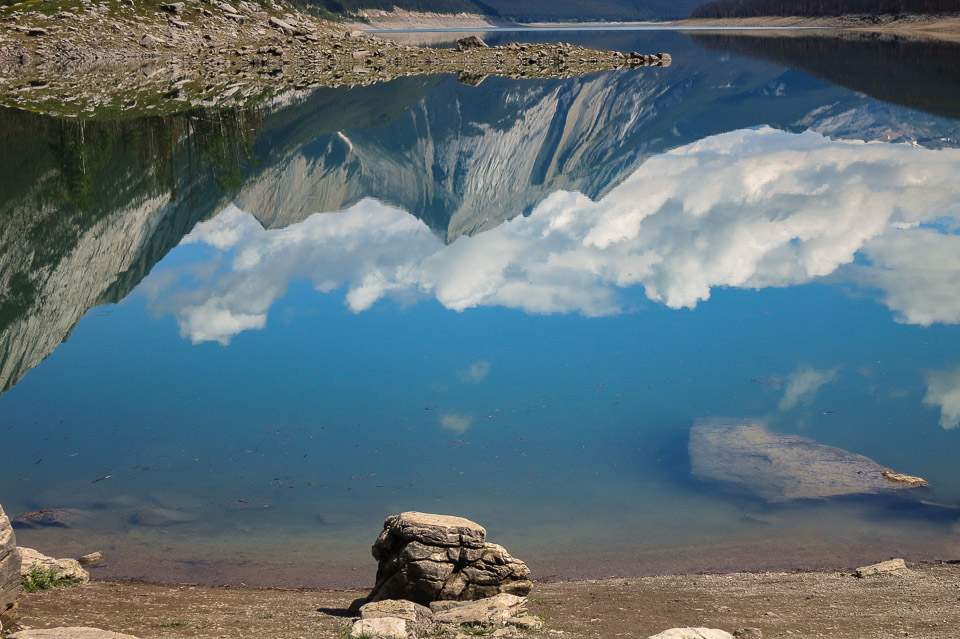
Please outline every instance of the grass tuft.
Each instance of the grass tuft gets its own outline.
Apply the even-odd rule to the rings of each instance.
[[[34,565],[30,569],[27,574],[20,577],[20,590],[29,593],[42,591],[60,587],[70,587],[79,584],[75,579],[63,578],[58,577],[58,568],[44,568],[38,565]]]

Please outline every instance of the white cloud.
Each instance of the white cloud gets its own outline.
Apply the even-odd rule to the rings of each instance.
[[[229,249],[239,243],[244,237],[261,229],[259,223],[251,216],[233,205],[230,205],[213,219],[198,223],[188,235],[180,242],[184,244],[199,243],[205,243],[221,250]]]
[[[479,361],[472,364],[464,370],[459,371],[458,376],[461,382],[476,384],[482,382],[488,374],[492,366],[491,362],[487,361]]]
[[[802,366],[788,376],[785,387],[784,395],[779,404],[780,410],[790,410],[802,401],[810,401],[821,387],[835,380],[837,375],[837,369],[821,370],[806,366]]]
[[[441,415],[440,420],[442,428],[449,430],[457,434],[462,434],[468,430],[474,421],[473,417],[451,414]]]
[[[619,288],[640,285],[649,299],[673,308],[691,308],[709,298],[714,287],[761,288],[805,283],[826,276],[875,288],[903,322],[960,322],[960,253],[956,236],[943,236],[920,225],[942,216],[960,216],[960,150],[932,150],[906,145],[836,141],[810,131],[799,135],[758,128],[715,136],[652,158],[597,203],[575,192],[554,192],[531,212],[483,233],[444,245],[420,222],[401,210],[367,199],[343,212],[315,216],[283,229],[265,232],[252,217],[232,207],[197,228],[184,242],[206,242],[222,250],[213,276],[186,293],[153,281],[143,288],[157,311],[175,313],[183,333],[195,341],[211,339],[224,342],[241,330],[262,325],[271,303],[284,294],[289,280],[307,278],[322,292],[347,285],[346,305],[358,313],[384,298],[410,300],[430,296],[457,312],[480,305],[500,305],[535,313],[576,312],[595,317],[623,311]],[[858,251],[874,260],[868,265],[852,264]]]
[[[897,321],[927,326],[936,323],[960,323],[960,236],[942,234],[930,229],[894,230],[867,243],[863,250],[872,265],[851,267],[850,279],[862,286],[881,290],[884,303],[897,313]]]
[[[923,400],[924,405],[940,408],[941,414],[939,422],[944,429],[953,429],[960,426],[960,367],[952,370],[929,372],[927,379],[928,391]]]

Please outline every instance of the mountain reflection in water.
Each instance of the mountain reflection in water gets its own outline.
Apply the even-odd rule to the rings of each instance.
[[[19,542],[75,554],[102,547],[112,558],[99,575],[257,584],[370,585],[368,546],[385,514],[410,509],[460,514],[479,521],[538,574],[592,575],[845,564],[901,553],[917,559],[955,554],[960,481],[953,471],[960,415],[958,188],[958,125],[942,107],[915,111],[770,62],[702,48],[682,34],[563,34],[562,39],[625,49],[671,51],[673,67],[522,83],[493,77],[473,88],[448,77],[405,78],[384,85],[293,94],[249,112],[197,113],[126,123],[77,123],[2,111],[0,169],[23,177],[0,186],[0,419],[6,433],[0,493],[7,513],[59,507],[72,528],[22,529]],[[932,482],[931,500],[948,507],[862,499],[770,505],[691,479],[686,437],[695,418],[739,416],[855,453]]]

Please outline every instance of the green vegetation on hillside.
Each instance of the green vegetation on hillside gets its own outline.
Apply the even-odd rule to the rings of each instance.
[[[711,2],[698,7],[691,12],[690,18],[726,18],[772,16],[836,16],[848,14],[873,15],[930,14],[955,13],[960,12],[960,0],[723,0],[716,2]]]

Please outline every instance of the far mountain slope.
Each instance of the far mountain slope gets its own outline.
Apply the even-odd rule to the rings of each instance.
[[[395,7],[406,10],[455,14],[461,12],[476,13],[504,19],[524,22],[535,21],[565,21],[569,22],[606,21],[667,20],[686,18],[693,8],[700,4],[699,0],[681,0],[674,2],[667,0],[567,0],[560,2],[549,0],[297,0],[297,4],[315,5],[336,13],[376,9],[389,11]]]

